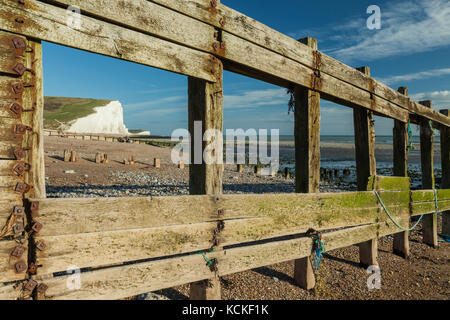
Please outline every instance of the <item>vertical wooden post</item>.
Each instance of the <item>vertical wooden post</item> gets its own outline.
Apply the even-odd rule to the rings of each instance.
[[[358,191],[367,191],[368,177],[376,175],[375,144],[375,131],[373,117],[373,113],[367,109],[359,108],[355,108],[353,111],[354,121],[355,143],[355,151]],[[377,239],[373,239],[359,244],[360,261],[360,265],[366,268],[369,266],[378,264],[377,259]],[[370,67],[362,67],[357,69],[370,77]]]
[[[191,138],[191,142],[190,157],[191,161],[190,168],[189,190],[191,195],[200,195],[204,194],[213,195],[222,195],[222,179],[223,175],[222,164],[206,164],[203,158],[203,150],[205,150],[206,142],[202,141],[203,135],[207,130],[212,129],[223,131],[223,96],[222,77],[223,67],[220,62],[220,77],[216,83],[210,83],[206,81],[189,77],[188,84],[188,88],[189,130]],[[191,284],[190,289],[190,300],[221,300],[221,288],[219,276],[215,275],[211,280],[196,282]],[[195,122],[201,122],[202,126],[201,136],[196,139],[194,132]],[[201,163],[196,163],[195,151],[199,152],[200,148],[202,152],[201,157]],[[221,248],[216,248],[217,252]]]
[[[393,144],[394,164],[393,168],[394,176],[407,177],[407,147],[408,143],[407,124],[398,120],[394,120],[393,139]],[[409,247],[409,233],[410,232],[407,231],[394,234],[393,247],[393,252],[398,255],[406,259],[409,257],[410,248]],[[406,96],[408,95],[408,88],[404,87],[401,87],[397,90],[401,93]]]
[[[435,189],[434,164],[434,149],[433,145],[434,137],[434,133],[429,121],[422,118],[420,126],[420,138],[421,158],[422,180],[422,189]],[[433,214],[425,215],[423,219],[423,242],[433,247],[438,247],[437,224],[437,213]],[[429,108],[432,108],[432,101],[427,100],[419,103]]]
[[[441,155],[442,171],[442,176],[441,189],[450,189],[450,128],[445,126],[441,125],[440,130]],[[446,235],[450,235],[450,211],[442,212],[442,233]],[[445,110],[440,111],[443,115],[449,116],[449,109]]]
[[[296,193],[314,193],[319,192],[320,174],[320,93],[298,86],[296,86],[294,91],[295,99],[295,145],[296,167],[295,171],[296,189]],[[315,288],[315,278],[313,268],[311,262],[311,257],[304,258],[295,260],[294,269],[294,279],[301,288],[308,290]],[[314,50],[318,50],[317,39],[308,37],[298,40],[302,43],[309,46]]]

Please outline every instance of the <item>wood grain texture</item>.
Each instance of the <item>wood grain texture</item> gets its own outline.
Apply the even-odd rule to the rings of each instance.
[[[3,285],[5,284],[0,284],[0,300],[15,300],[19,299],[22,295],[22,285],[10,284]]]
[[[18,63],[24,64],[24,60],[23,55],[20,49],[15,48],[12,39],[17,36],[7,32],[0,31],[0,73],[17,77],[18,75],[14,69]],[[2,111],[0,111],[0,116],[2,116]],[[22,38],[24,41],[24,37],[19,37]]]
[[[75,265],[80,268],[105,266],[130,261],[135,261],[159,257],[169,256],[187,252],[193,252],[199,250],[206,250],[212,246],[211,240],[213,231],[217,226],[216,222],[200,224],[156,228],[113,231],[57,236],[37,236],[35,241],[44,240],[48,248],[43,251],[37,251],[37,263],[43,266],[38,269],[38,276],[67,270],[68,266]]]
[[[422,181],[422,189],[435,189],[434,162],[434,133],[429,121],[423,118],[420,125],[420,149],[421,159]],[[437,220],[437,214],[430,214],[425,216],[424,216],[422,225],[423,227],[423,242],[433,247],[438,247]],[[421,104],[425,105],[430,109],[432,108],[432,101],[422,101]]]
[[[450,189],[450,127],[441,127],[440,132],[441,154],[442,179],[441,186],[442,189]],[[450,234],[450,211],[445,211],[447,212],[443,212],[442,231],[443,234]],[[444,116],[449,116],[449,109],[445,110],[440,111]]]
[[[13,240],[9,240],[5,241],[0,241],[0,283],[26,279],[26,272],[16,273],[14,266],[19,260],[23,260],[27,264],[27,249],[23,254],[23,256],[19,259],[11,256],[11,253],[16,246],[18,246],[17,242]],[[27,247],[26,242],[22,246],[26,249]]]
[[[81,290],[68,290],[66,283],[70,280],[70,276],[57,277],[45,281],[49,288],[46,294],[56,300],[71,299],[118,299],[187,283],[211,278],[212,274],[200,254],[183,257],[149,262],[139,264],[116,267],[91,272],[81,273]],[[259,267],[309,256],[312,250],[312,240],[308,238],[301,238],[293,240],[282,241],[231,249],[222,252],[206,254],[210,259],[214,257],[219,258],[218,271],[220,276],[239,272]],[[347,229],[323,235],[328,251],[344,247],[375,237],[380,237],[394,232],[396,227],[388,223],[379,224]]]
[[[65,9],[60,8],[33,0],[27,1],[25,5],[21,5],[11,0],[2,0],[0,8],[0,18],[2,29],[35,38],[55,43],[146,65],[211,81],[216,81],[216,71],[217,65],[212,61],[210,55],[131,30],[82,15],[81,30],[77,30],[67,25],[67,13]],[[22,24],[15,22],[12,16],[20,16],[25,20]]]
[[[240,38],[274,52],[289,59],[311,68],[314,60],[313,53],[313,49],[253,19],[222,4],[218,4],[216,8],[212,8],[209,0],[151,0],[151,2],[157,3],[214,26]],[[359,89],[369,92],[373,92],[377,96],[375,100],[382,104],[387,100],[399,106],[405,110],[416,111],[424,115],[430,116],[434,119],[439,119],[439,123],[445,123],[450,127],[450,121],[436,112],[431,111],[414,102],[411,105],[409,100],[394,90],[366,75],[359,73],[353,68],[326,55],[321,52],[321,59],[322,63],[321,70],[323,74],[332,76]]]

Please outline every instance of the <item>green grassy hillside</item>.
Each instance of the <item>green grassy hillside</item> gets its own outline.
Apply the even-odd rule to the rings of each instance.
[[[49,129],[58,129],[59,125],[58,121],[64,123],[68,123],[73,120],[87,116],[95,112],[93,108],[106,105],[112,100],[103,100],[84,98],[49,97],[44,97],[44,128]]]

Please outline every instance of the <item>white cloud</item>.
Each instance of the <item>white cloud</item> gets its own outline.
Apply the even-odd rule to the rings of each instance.
[[[280,89],[279,88],[275,89],[257,90],[243,92],[242,94],[238,95],[224,95],[224,110],[230,109],[255,108],[255,107],[271,105],[281,105],[285,104],[287,109],[287,105],[289,98],[287,94],[285,89]]]
[[[364,19],[360,17],[348,17],[349,22],[338,25],[329,25],[317,30],[312,30],[312,36],[319,34],[332,49],[321,48],[328,54],[347,63],[362,60],[366,61],[379,59],[391,56],[404,55],[427,51],[450,45],[450,2],[446,0],[431,0],[425,1],[415,0],[413,1],[392,2],[381,7],[382,28],[378,30],[368,30],[366,26],[366,20],[369,16],[365,14]]]
[[[384,83],[389,85],[392,84],[414,80],[422,80],[433,77],[433,78],[445,75],[450,75],[450,68],[445,68],[441,69],[437,69],[408,74],[404,75],[392,76],[384,78],[379,78],[377,79]]]
[[[450,108],[450,90],[443,90],[445,91],[424,92],[411,95],[411,99],[415,101],[433,100],[433,108],[437,110]]]

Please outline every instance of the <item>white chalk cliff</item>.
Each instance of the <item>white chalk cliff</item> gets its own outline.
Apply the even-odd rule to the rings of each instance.
[[[119,101],[111,101],[108,105],[94,108],[95,113],[79,119],[75,120],[69,124],[69,129],[65,131],[72,133],[89,133],[112,134],[128,135],[129,133],[123,122],[123,107]]]

